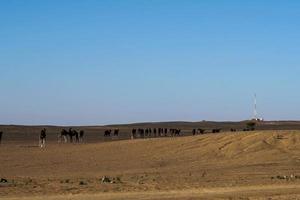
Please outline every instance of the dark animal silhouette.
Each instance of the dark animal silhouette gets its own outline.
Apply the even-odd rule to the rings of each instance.
[[[153,130],[154,137],[157,137],[157,129],[155,127]]]
[[[175,129],[170,129],[171,138],[172,137],[176,136],[175,135]]]
[[[215,133],[220,133],[221,131],[221,129],[213,129],[212,132]]]
[[[181,132],[181,129],[176,129],[172,128],[174,129],[170,129],[170,133],[172,137],[176,136],[180,136]]]
[[[74,130],[72,132],[72,136],[75,136],[75,142],[78,143],[79,143],[79,135],[78,131]]]
[[[198,133],[203,134],[205,133],[205,130],[203,129],[198,129]]]
[[[3,133],[4,132],[0,131],[0,145],[2,143],[2,139]]]
[[[45,147],[46,139],[46,129],[45,128],[41,131],[40,136],[39,145],[42,149],[43,148]]]
[[[80,130],[79,137],[79,142],[82,143],[83,142],[84,132],[83,130]]]
[[[70,139],[70,143],[73,143],[73,130],[74,129],[70,128],[69,129],[68,135]]]
[[[132,129],[132,132],[131,139],[137,138],[136,137],[137,130],[136,129]]]
[[[70,139],[70,143],[73,143],[74,142],[73,137],[75,137],[75,142],[77,142],[78,144],[79,140],[79,133],[75,130],[74,130],[71,128],[70,127],[68,134],[68,135]]]
[[[104,137],[110,137],[111,135],[112,130],[106,130],[104,133]]]
[[[181,130],[179,129],[175,129],[175,136],[180,136],[181,132]]]
[[[196,129],[193,129],[192,132],[193,135],[196,135]]]
[[[163,135],[163,129],[161,128],[159,128],[159,137],[162,137]]]
[[[164,136],[167,137],[168,135],[168,129],[166,127],[164,130]]]
[[[119,135],[119,129],[115,129],[114,132],[114,136],[118,137]]]
[[[145,133],[144,129],[140,129],[142,128],[138,129],[138,133],[140,138],[144,138],[145,137]]]
[[[69,134],[69,132],[64,129],[63,129],[60,134],[59,138],[59,142],[62,142],[63,139],[64,143],[67,143],[67,137]]]

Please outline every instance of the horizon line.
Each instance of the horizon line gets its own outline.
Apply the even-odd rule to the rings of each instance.
[[[100,124],[80,125],[73,125],[53,124],[0,124],[0,126],[29,126],[34,126],[41,127],[45,126],[52,127],[97,127],[116,126],[134,125],[143,124],[152,124],[171,123],[203,123],[207,122],[218,123],[236,123],[248,121],[251,121],[251,119],[248,119],[244,120],[236,120],[238,121],[232,120],[227,120],[221,121],[215,120],[217,121],[212,120],[192,121],[154,121],[134,122],[125,123],[107,124]],[[300,122],[300,120],[265,120],[262,122]]]

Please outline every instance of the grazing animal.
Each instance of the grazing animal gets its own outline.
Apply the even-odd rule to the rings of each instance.
[[[157,129],[155,127],[153,130],[154,137],[157,137]]]
[[[68,134],[68,135],[70,139],[70,143],[73,143],[74,141],[73,142],[73,137],[75,137],[75,142],[76,142],[78,143],[79,141],[79,133],[75,130],[74,130],[71,128],[70,127]]]
[[[170,132],[172,137],[176,136],[180,136],[181,132],[181,129],[170,129]]]
[[[111,135],[112,130],[106,130],[104,134],[104,137],[110,137]]]
[[[0,145],[2,141],[3,132],[1,131],[0,131]]]
[[[68,135],[70,139],[70,143],[73,143],[73,130],[74,129],[70,128],[69,129]]]
[[[72,136],[75,136],[75,142],[78,143],[79,143],[79,133],[75,130],[72,131]]]
[[[152,132],[151,128],[147,128],[145,131],[145,136],[147,137],[151,137],[152,133]]]
[[[83,130],[80,130],[79,137],[79,142],[82,143],[83,142],[84,132]]]
[[[119,129],[115,129],[114,132],[114,136],[118,137],[119,135]]]
[[[220,133],[221,129],[213,129],[212,132],[215,133]]]
[[[181,130],[179,129],[175,129],[175,136],[180,136]]]
[[[165,137],[169,136],[168,135],[168,129],[166,127],[164,130]]]
[[[63,139],[64,143],[67,143],[68,139],[67,141],[67,137],[69,134],[69,132],[64,129],[63,129],[60,134],[59,138],[59,142],[62,142]]]
[[[139,136],[140,138],[144,138],[145,134],[145,133],[144,129],[138,129]]]
[[[236,132],[238,130],[231,128],[231,132]]]
[[[136,129],[132,129],[131,139],[134,139],[136,136],[137,130]]]
[[[171,136],[174,137],[175,131],[175,129],[170,129]]]
[[[193,129],[192,132],[193,135],[196,135],[196,129]]]
[[[58,142],[62,142],[67,143],[68,141],[68,136],[69,138],[70,143],[73,143],[74,141],[73,142],[73,137],[75,137],[75,141],[77,143],[78,143],[83,140],[82,139],[84,134],[84,132],[80,132],[80,134],[78,131],[74,130],[71,128],[70,127],[68,131],[64,129],[61,132],[58,138]]]
[[[198,133],[203,134],[205,133],[205,130],[203,129],[198,129]]]
[[[163,135],[163,129],[161,128],[159,128],[159,137],[162,137]]]
[[[45,128],[41,131],[40,135],[39,146],[42,148],[44,148],[46,143],[46,129]]]

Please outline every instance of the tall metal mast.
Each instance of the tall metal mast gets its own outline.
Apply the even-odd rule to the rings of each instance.
[[[255,92],[254,97],[254,119],[257,120],[258,120],[258,116],[257,118],[258,115],[257,108],[257,96]]]

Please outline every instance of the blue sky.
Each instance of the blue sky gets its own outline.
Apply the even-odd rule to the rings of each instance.
[[[300,94],[298,91],[300,70],[300,2],[289,0],[285,1],[267,0],[240,1],[230,0],[185,1],[169,0],[120,0],[108,1],[88,0],[84,1],[66,0],[1,0],[0,5],[0,124],[39,124],[84,125],[153,121],[245,120],[251,117],[253,112],[253,94],[257,92],[259,114],[267,120],[300,120],[299,106]]]

